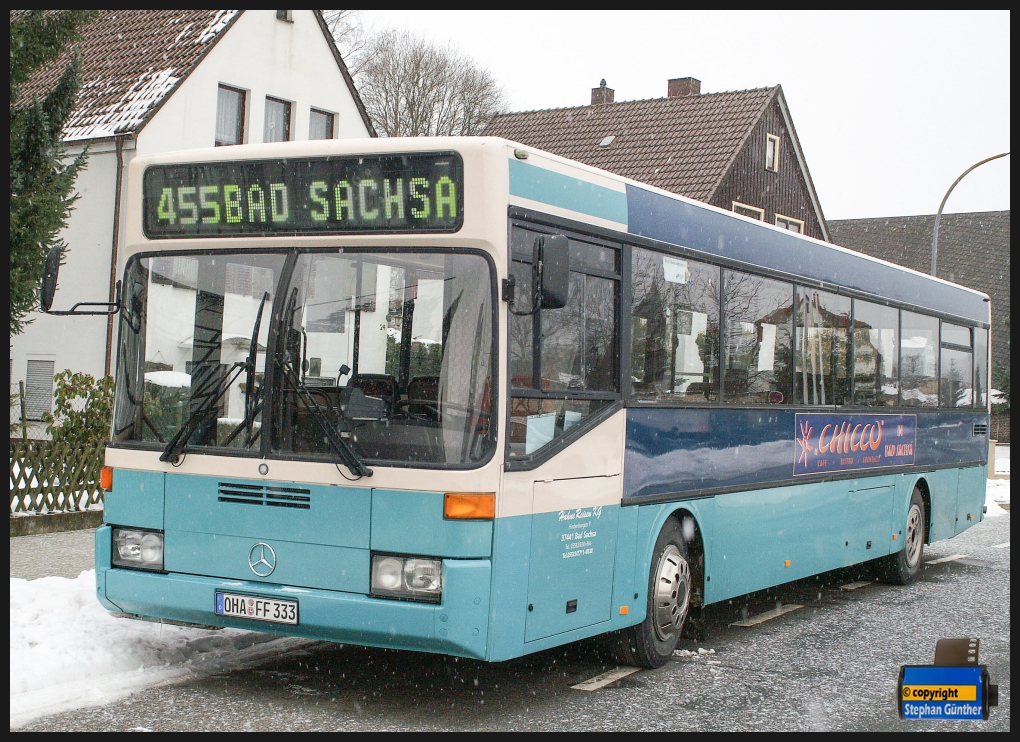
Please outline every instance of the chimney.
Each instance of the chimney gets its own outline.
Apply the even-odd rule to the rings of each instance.
[[[667,97],[686,97],[697,96],[701,94],[701,81],[691,77],[668,79],[668,88]]]
[[[591,89],[591,105],[597,105],[605,103],[614,103],[614,90],[606,87],[606,80],[602,79],[600,82],[600,87]]]

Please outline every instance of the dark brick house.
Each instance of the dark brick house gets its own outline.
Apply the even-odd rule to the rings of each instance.
[[[943,214],[940,223],[936,273],[940,277],[986,293],[990,296],[992,308],[992,368],[1010,368],[1010,329],[1006,323],[1010,316],[1010,210],[1005,211]],[[832,241],[846,248],[858,251],[926,273],[930,271],[932,241],[935,215],[918,215],[830,221],[829,226]],[[1009,441],[1008,417],[993,423],[992,436],[1004,441]]]
[[[828,228],[781,87],[701,94],[701,83],[692,77],[668,80],[667,98],[614,102],[614,91],[603,83],[592,91],[591,106],[511,113],[496,117],[485,130],[487,135],[500,136],[673,192],[828,241]]]

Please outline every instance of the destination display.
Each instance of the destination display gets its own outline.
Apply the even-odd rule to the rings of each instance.
[[[316,158],[157,165],[147,168],[143,177],[143,228],[148,238],[339,233],[409,232],[456,232],[463,222],[463,164],[456,153],[425,153],[421,154],[366,156],[333,156]]]
[[[797,413],[795,417],[796,435],[796,455],[794,475],[909,465],[914,464],[917,432],[917,416],[911,414],[895,415],[841,414],[837,413]]]

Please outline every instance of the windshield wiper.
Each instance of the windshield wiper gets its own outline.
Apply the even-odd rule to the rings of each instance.
[[[351,445],[342,437],[331,423],[319,404],[312,398],[299,379],[290,364],[279,361],[277,365],[283,377],[295,392],[304,406],[321,429],[330,445],[346,467],[358,476],[372,476],[373,471],[361,462]]]
[[[199,422],[206,418],[208,414],[221,399],[247,365],[243,360],[232,365],[209,393],[204,398],[185,423],[171,439],[160,456],[160,461],[175,463],[186,447]]]
[[[245,365],[246,373],[244,407],[244,415],[240,424],[231,432],[222,445],[228,447],[242,430],[246,431],[244,449],[250,448],[260,433],[253,434],[254,420],[262,408],[260,394],[255,392],[254,387],[258,346],[258,340],[263,312],[266,303],[269,298],[269,292],[265,292],[260,302],[253,330],[247,358]]]

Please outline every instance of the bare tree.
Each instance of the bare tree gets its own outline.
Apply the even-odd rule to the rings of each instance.
[[[450,46],[438,46],[421,37],[405,31],[387,30],[369,38],[364,63],[356,80],[367,109],[377,129],[388,136],[424,136],[479,135],[493,116],[506,109],[505,94],[490,72],[477,66],[474,61]]]
[[[358,10],[323,10],[322,13],[328,28],[349,71],[356,81],[363,70],[368,59],[369,36],[366,32]]]

